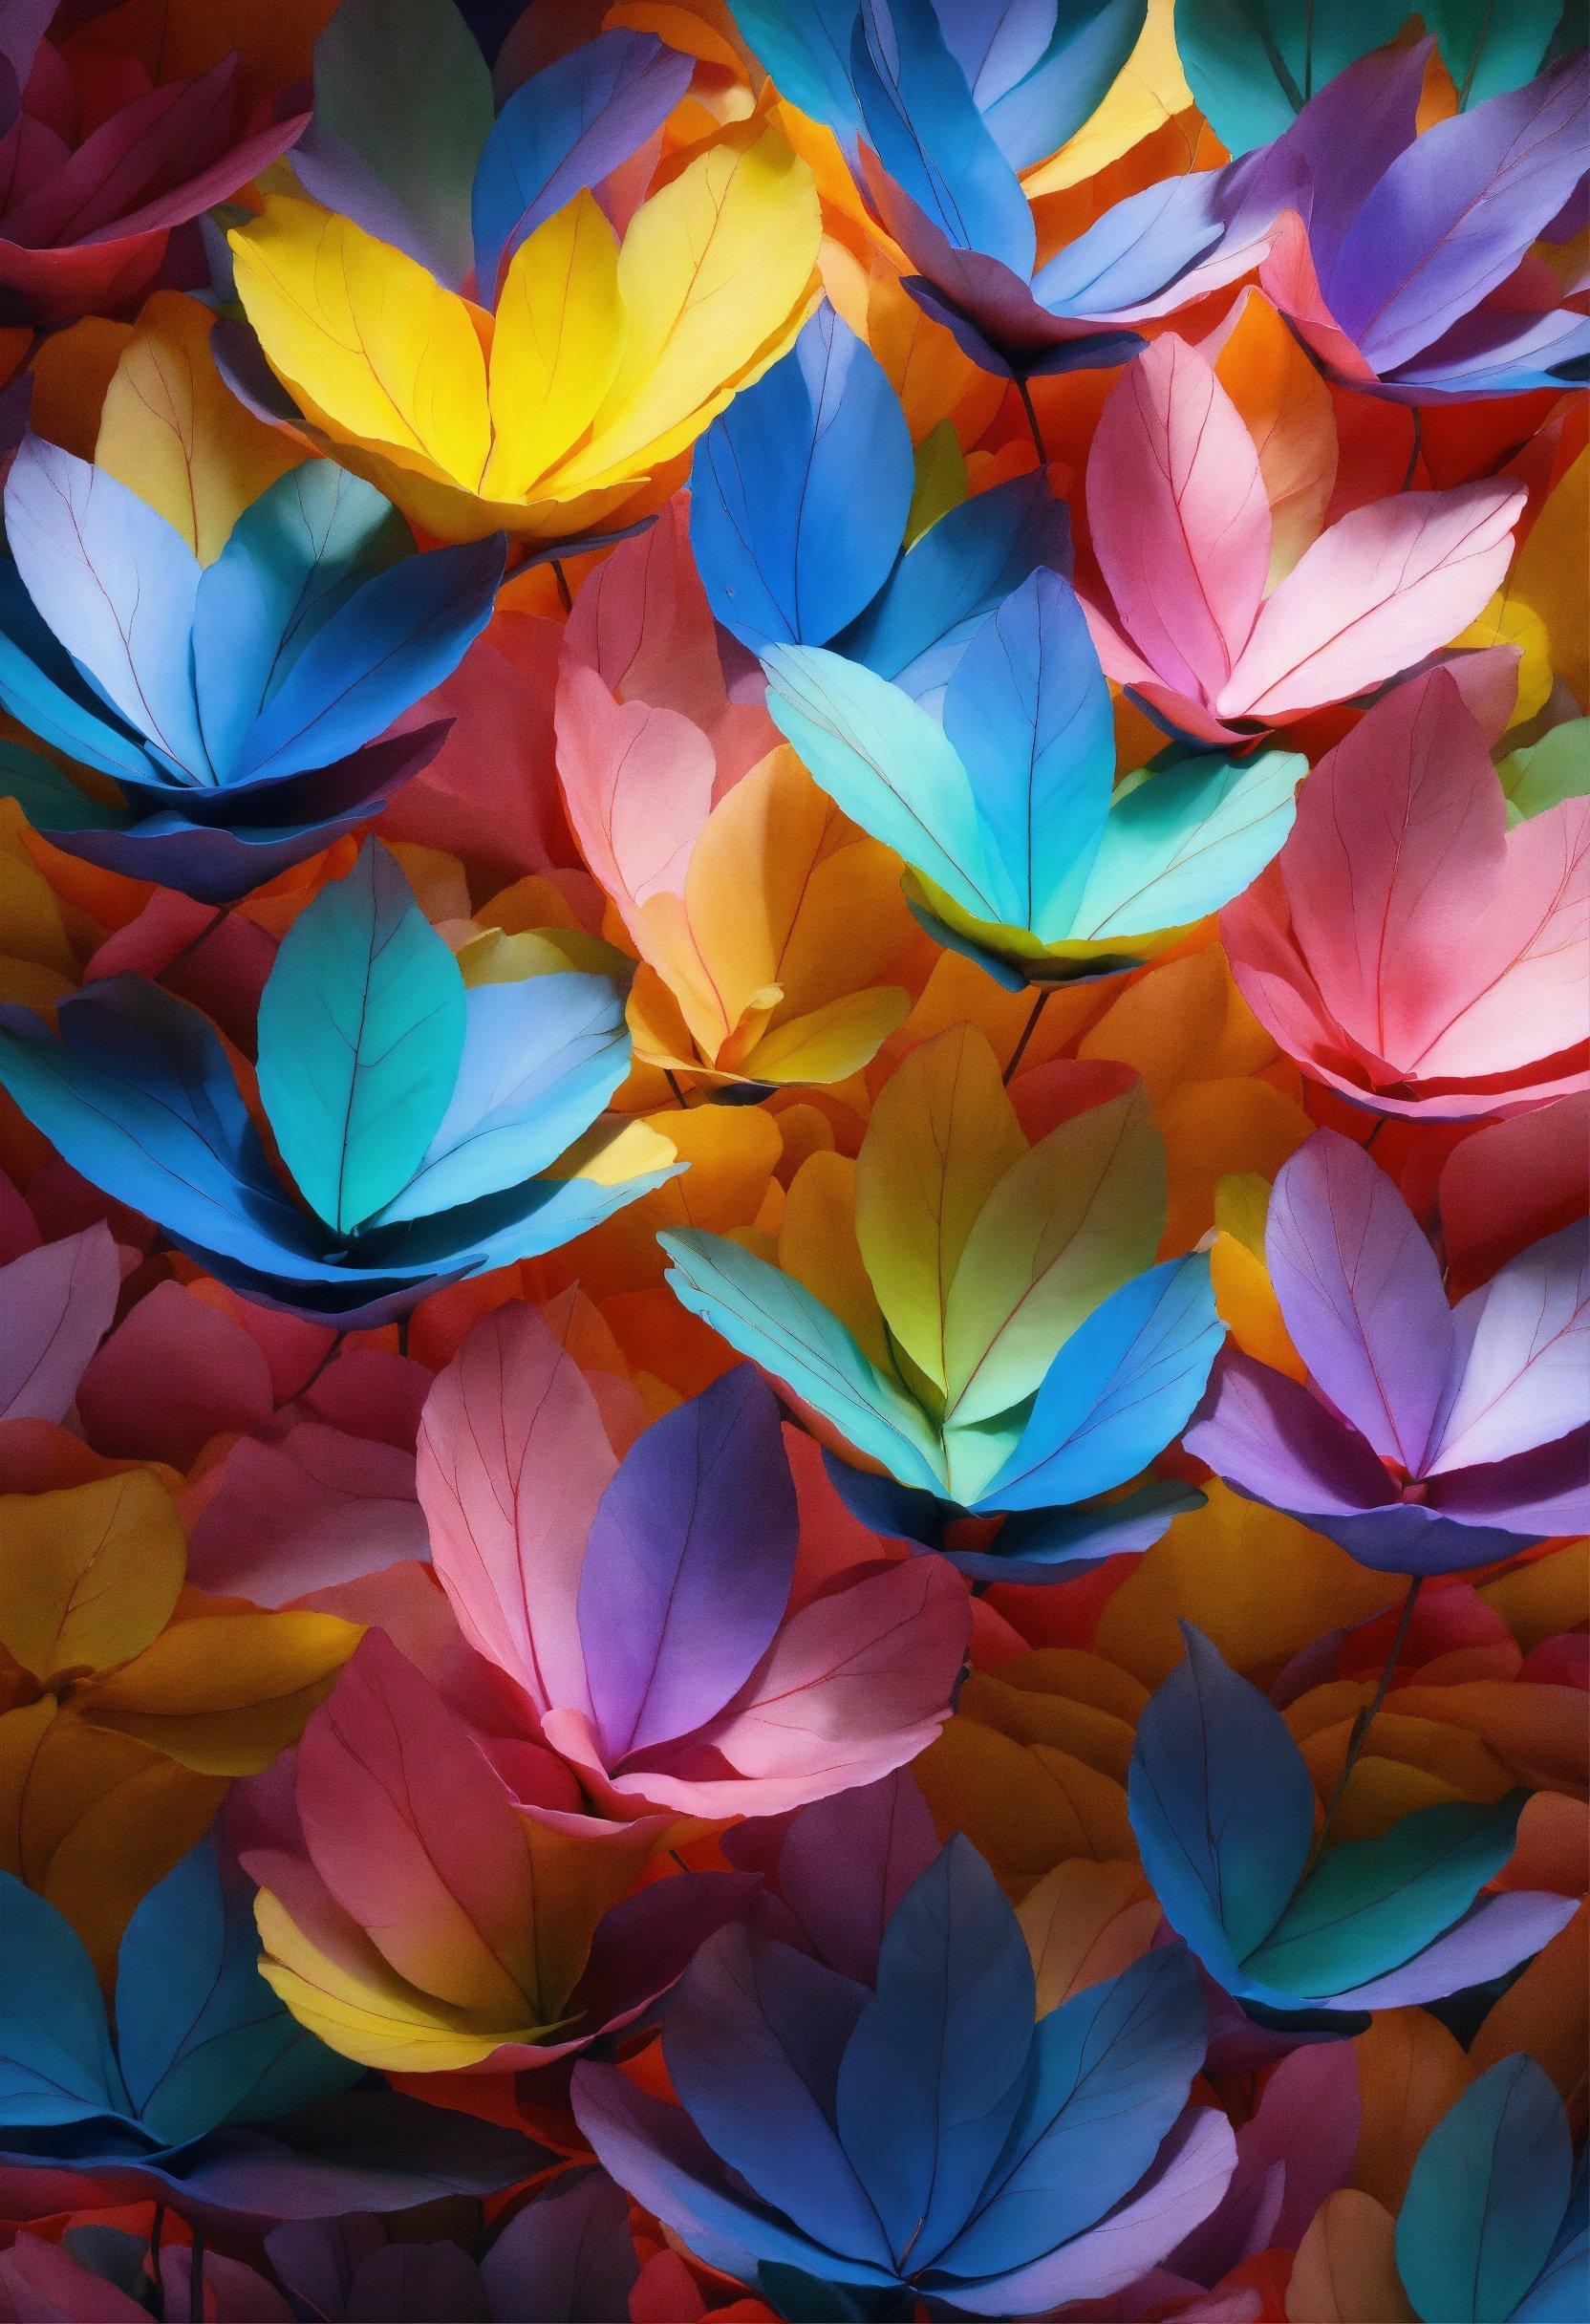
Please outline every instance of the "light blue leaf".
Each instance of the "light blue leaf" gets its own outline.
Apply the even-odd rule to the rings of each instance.
[[[1054,30],[1041,54],[1018,74],[1008,40],[984,39],[981,67],[972,78],[974,94],[989,129],[1014,169],[1023,172],[1055,152],[1090,118],[1126,65],[1141,32],[1147,13],[1146,0],[1087,0],[1057,10],[1046,0],[1034,8],[1029,0],[986,0],[983,7],[964,12],[1001,25],[1023,15]],[[952,24],[951,38],[956,42],[958,29]]]
[[[986,1864],[964,1835],[956,1835],[908,1889],[884,1930],[874,1987],[846,2044],[838,2077],[834,2117],[840,2140],[905,2272],[929,2266],[964,2225],[1023,2102],[1036,2006],[1033,1969],[1020,1923]]]
[[[1266,751],[1245,760],[1205,754],[1147,774],[1116,795],[1092,869],[1075,912],[1071,935],[1090,940],[1129,937],[1190,924],[1217,910],[1242,892],[1274,858],[1293,826],[1296,787],[1307,770],[1307,760],[1296,753]]]
[[[194,781],[213,780],[203,742],[191,677],[190,639],[201,568],[192,550],[169,524],[115,477],[30,434],[14,457],[5,490],[6,532],[16,567],[39,614],[75,661],[116,711]]]
[[[597,185],[659,129],[690,84],[694,59],[672,52],[651,34],[618,28],[599,33],[529,76],[510,95],[483,144],[475,177],[471,208],[476,269],[483,302],[495,304],[502,270],[527,235],[584,190]]]
[[[971,781],[978,813],[1017,890],[1020,924],[1047,941],[1065,933],[1099,847],[1110,801],[1115,757],[1111,698],[1075,593],[1061,574],[1036,570],[972,636],[943,698],[943,727]]]
[[[1014,885],[1001,865],[989,862],[967,774],[936,721],[901,689],[825,648],[773,647],[764,657],[767,711],[817,782],[847,815],[979,917],[1008,921],[1017,910]]]
[[[464,987],[454,958],[422,915],[398,864],[378,843],[367,841],[353,873],[322,890],[287,933],[265,988],[258,1014],[260,1094],[284,1161],[312,1209],[338,1235],[350,1235],[406,1186],[446,1110],[461,1064],[465,1026]]]
[[[912,441],[899,402],[877,359],[827,306],[806,323],[794,349],[755,384],[738,395],[701,439],[692,471],[690,539],[714,614],[755,653],[773,643],[826,644],[865,608],[888,577],[900,549],[915,482]]]
[[[501,535],[481,542],[422,551],[367,580],[310,638],[261,712],[235,769],[238,778],[276,777],[332,764],[379,735],[404,711],[451,674],[491,616],[506,551]]]
[[[197,592],[193,638],[194,672],[200,716],[210,758],[222,783],[232,773],[253,723],[307,644],[361,581],[412,549],[412,535],[390,503],[374,487],[328,460],[307,462],[280,478],[241,515],[220,555],[202,574]]]
[[[1030,276],[1036,251],[1034,218],[1018,178],[985,124],[945,39],[930,0],[864,0],[852,42],[850,72],[866,139],[885,170],[956,249],[983,251],[1024,279]]]
[[[411,1179],[380,1212],[376,1226],[417,1217],[520,1185],[547,1168],[590,1127],[627,1073],[631,1055],[623,997],[606,978],[561,972],[515,982],[477,986],[465,992],[465,1029],[461,1062],[449,1104]]]
[[[837,642],[839,649],[922,700],[946,686],[974,630],[1037,569],[1070,571],[1071,550],[1068,515],[1042,475],[1028,473],[978,494],[945,514],[907,551],[874,603]]]
[[[657,1238],[673,1262],[667,1280],[683,1305],[708,1322],[743,1355],[758,1363],[834,1424],[857,1450],[880,1462],[899,1482],[933,1492],[945,1488],[933,1436],[915,1405],[867,1358],[849,1330],[800,1283],[727,1238],[693,1230],[661,1231]]]
[[[1045,2016],[1037,2029],[1033,2080],[1018,2121],[973,2220],[937,2264],[955,2276],[983,2276],[1025,2267],[1101,2219],[1140,2182],[1186,2105],[1192,2077],[1203,2062],[1207,2018],[1196,1969],[1184,1946],[1154,1947],[1117,1976],[1081,1991]]]
[[[115,2059],[104,2006],[92,1964],[75,1931],[58,1911],[8,1872],[0,1876],[0,2125],[31,2130],[76,2123],[97,2116],[127,2114],[128,2100]]]
[[[1451,1801],[1415,1811],[1375,1838],[1345,1842],[1324,1854],[1262,1944],[1248,1956],[1245,1969],[1253,1979],[1306,2000],[1331,1998],[1404,1965],[1458,1921],[1514,1852],[1517,1821],[1527,1795],[1519,1791],[1488,1807]]]
[[[1514,2055],[1494,2065],[1463,2094],[1429,2133],[1412,2169],[1397,2225],[1395,2246],[1398,2270],[1415,2311],[1426,2324],[1494,2324],[1513,2316],[1548,2260],[1563,2219],[1573,2173],[1572,2141],[1561,2098],[1542,2068],[1527,2055]]]
[[[283,2115],[351,2086],[361,2072],[300,2027],[259,1974],[252,1887],[235,1872],[224,1878],[211,1840],[205,1839],[144,1897],[128,1924],[119,1951],[116,2002],[121,2065],[137,2117],[166,2146],[199,2138],[225,2122],[258,2122]]]
[[[491,77],[480,50],[453,0],[341,0],[314,47],[314,113],[316,128],[358,155],[398,200],[426,264],[455,287],[463,282],[471,267],[470,198],[474,173],[495,115]]]
[[[979,1510],[1028,1510],[1072,1503],[1107,1491],[1138,1474],[1183,1428],[1201,1396],[1225,1330],[1215,1311],[1208,1257],[1194,1255],[1157,1265],[1113,1293],[1088,1317],[1057,1354],[1038,1391],[1015,1451],[978,1504]]]
[[[149,782],[157,773],[140,741],[93,697],[91,689],[36,612],[12,560],[0,558],[0,704],[37,738],[82,764],[109,775]]]
[[[1230,1988],[1240,1982],[1239,1965],[1268,1936],[1291,1899],[1308,1856],[1313,1835],[1315,1793],[1305,1763],[1280,1714],[1260,1692],[1230,1668],[1202,1633],[1182,1623],[1187,1657],[1153,1694],[1139,1720],[1128,1775],[1128,1810],[1144,1868],[1173,1928],[1189,1942],[1216,1980]]]

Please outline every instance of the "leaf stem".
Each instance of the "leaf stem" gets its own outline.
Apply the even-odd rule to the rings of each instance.
[[[189,2324],[203,2324],[204,2303],[205,2242],[203,2230],[195,2225],[192,2229],[189,2270],[188,2313]]]
[[[1322,1853],[1326,1838],[1374,1722],[1385,1702],[1405,1644],[1424,1577],[1415,1574],[1410,1579],[1391,1645],[1372,1698],[1353,1722],[1342,1772],[1330,1797],[1309,1860],[1309,1869]]]
[[[679,1108],[686,1110],[690,1109],[689,1103],[676,1075],[673,1070],[666,1066],[662,1068],[665,1079]]]
[[[555,557],[548,560],[562,604],[566,612],[572,612],[573,599],[562,561]]]
[[[151,2278],[150,2310],[158,2324],[164,2324],[164,2298],[161,2261],[161,2242],[166,2213],[164,2202],[156,2202],[148,2243],[148,2263]]]
[[[1008,1087],[1015,1075],[1038,1026],[1041,1018],[1055,987],[1046,983],[1040,989],[1026,1022],[1001,1077],[1002,1085]]]
[[[1047,467],[1048,455],[1028,379],[1024,374],[1018,372],[1014,376],[1015,384],[1023,408],[1041,466]]]

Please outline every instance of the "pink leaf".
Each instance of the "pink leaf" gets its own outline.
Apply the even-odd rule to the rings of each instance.
[[[100,1223],[62,1240],[27,1251],[0,1269],[0,1419],[64,1421],[75,1401],[84,1368],[114,1317],[121,1283],[117,1246],[108,1227]]]

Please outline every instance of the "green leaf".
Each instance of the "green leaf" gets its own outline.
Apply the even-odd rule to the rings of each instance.
[[[939,518],[967,500],[970,488],[966,461],[954,421],[947,418],[937,423],[915,448],[913,488],[904,537],[904,547],[909,549]]]
[[[422,915],[399,868],[384,848],[371,840],[348,877],[324,889],[284,937],[262,999],[258,1020],[260,1093],[284,1162],[310,1205],[333,1232],[349,1236],[408,1184],[445,1112],[458,1076],[465,1030],[464,982],[452,955]]]
[[[1273,140],[1288,128],[1304,102],[1345,67],[1398,33],[1410,11],[1405,0],[1175,0],[1174,24],[1176,45],[1190,87],[1208,120],[1235,157]]]
[[[126,811],[88,795],[58,767],[39,754],[11,742],[0,742],[0,795],[14,799],[35,832],[124,828],[129,819]]]
[[[1590,718],[1579,718],[1553,728],[1536,743],[1512,753],[1498,767],[1498,777],[1508,801],[1509,825],[1528,820],[1567,800],[1590,793]]]
[[[1424,0],[1422,14],[1457,90],[1461,109],[1530,82],[1541,69],[1566,13],[1565,0]]]

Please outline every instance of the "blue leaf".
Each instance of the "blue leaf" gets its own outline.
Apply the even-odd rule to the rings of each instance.
[[[0,1080],[31,1122],[82,1175],[173,1235],[249,1265],[277,1263],[311,1247],[306,1224],[279,1191],[215,1031],[198,1011],[140,979],[122,978],[88,988],[60,1006],[58,1042],[28,1011],[11,1007],[0,1012]]]
[[[1316,1795],[1305,1763],[1279,1713],[1258,1690],[1231,1669],[1202,1633],[1183,1623],[1186,1658],[1156,1691],[1140,1716],[1128,1775],[1128,1810],[1144,1868],[1171,1925],[1227,1989],[1240,1981],[1239,1965],[1274,1928],[1298,1884],[1312,1842]]]
[[[521,1185],[548,1167],[590,1127],[628,1072],[631,1053],[623,996],[603,977],[559,972],[516,982],[477,986],[465,992],[465,1028],[460,1064],[448,1105],[413,1174],[373,1223],[382,1226],[438,1212]]]
[[[1090,118],[1128,62],[1147,17],[1146,0],[1088,0],[1055,11],[1051,0],[983,0],[983,7],[956,11],[956,16],[977,17],[1000,29],[1023,13],[1053,31],[1040,55],[1023,70],[1016,73],[1010,38],[983,36],[980,65],[967,75],[988,128],[1014,169],[1023,172],[1054,153]],[[965,69],[970,60],[956,44]]]
[[[673,1262],[666,1279],[682,1304],[713,1325],[742,1354],[760,1364],[834,1425],[859,1452],[881,1462],[900,1483],[933,1492],[942,1490],[934,1440],[916,1406],[867,1358],[849,1330],[800,1283],[727,1238],[692,1230],[660,1231],[657,1238]]]
[[[1416,1810],[1378,1836],[1339,1845],[1323,1856],[1261,1945],[1245,1965],[1252,1979],[1306,2001],[1345,1993],[1409,1961],[1458,1921],[1512,1855],[1526,1794],[1517,1790],[1490,1807],[1456,1801]]]
[[[381,734],[399,715],[451,674],[491,616],[506,551],[501,535],[480,542],[419,552],[367,581],[320,627],[292,663],[253,726],[235,773],[252,780],[330,764]]]
[[[694,60],[670,50],[652,34],[619,29],[599,33],[530,76],[511,94],[484,141],[474,181],[471,226],[481,299],[493,305],[503,270],[523,240],[585,189],[596,186],[657,131],[689,87]]]
[[[1115,760],[1113,714],[1109,692],[1074,592],[1063,576],[1040,568],[973,635],[944,695],[943,728],[972,781],[977,810],[1018,891],[1020,924],[1047,942],[1065,934],[1098,850],[1109,807]]]
[[[1187,2103],[1192,2079],[1203,2063],[1207,2017],[1196,1969],[1185,1947],[1155,1947],[1117,1976],[1081,1991],[1045,2016],[1037,2030],[1034,2076],[1021,2116],[973,2222],[938,2261],[946,2272],[968,2276],[1000,2274],[1026,2266],[1100,2220],[1142,2180]]]
[[[384,496],[331,461],[310,461],[283,475],[241,515],[220,555],[201,576],[194,612],[193,655],[199,712],[212,765],[223,785],[237,764],[253,723],[308,643],[360,582],[413,548],[407,527]]]
[[[985,1862],[964,1836],[956,1834],[902,1898],[882,1939],[875,1987],[849,2036],[838,2073],[835,2116],[840,2140],[881,2221],[903,2275],[929,2266],[963,2226],[1022,2105],[1036,2009],[1032,1965],[1020,1924]]]
[[[1542,2271],[1514,2313],[1513,2324],[1566,2324],[1590,2313],[1590,2161],[1581,2153],[1561,2226]]]
[[[312,1209],[340,1237],[352,1234],[406,1185],[447,1109],[465,1040],[465,990],[454,958],[420,912],[398,864],[379,844],[368,841],[352,874],[326,888],[297,918],[281,944],[258,1011],[258,1087],[283,1159]]]
[[[130,2109],[113,2052],[105,2011],[94,1969],[73,1928],[54,1908],[9,1873],[0,1872],[0,2125],[32,2130],[81,2122],[97,2116],[125,2116]]]
[[[1572,2141],[1561,2097],[1539,2064],[1518,2054],[1499,2061],[1470,2087],[1431,2130],[1412,2169],[1396,2229],[1396,2265],[1416,2312],[1426,2324],[1492,2324],[1514,2315],[1547,2262],[1567,2208],[1573,2167]]]
[[[850,76],[850,59],[860,0],[730,0],[730,11],[742,38],[783,97],[848,140],[859,120]]]
[[[862,0],[860,19],[852,38],[851,79],[860,109],[863,135],[888,174],[956,249],[982,251],[1024,278],[1030,275],[1036,252],[1036,228],[1021,183],[986,126],[946,41],[930,0]]]
[[[1138,1474],[1184,1427],[1202,1393],[1225,1330],[1216,1314],[1207,1256],[1164,1261],[1121,1287],[1101,1303],[1058,1352],[1041,1386],[1016,1449],[978,1502],[978,1510],[1028,1510],[1072,1503],[1109,1490]]]
[[[39,615],[106,701],[172,764],[196,783],[213,780],[202,737],[191,676],[190,639],[201,568],[191,549],[172,527],[115,477],[30,434],[13,459],[5,492],[6,527],[13,559]]]
[[[975,1581],[1008,1581],[1039,1584],[1065,1580],[1115,1555],[1141,1553],[1161,1538],[1174,1517],[1204,1506],[1205,1496],[1196,1489],[1157,1478],[1112,1501],[1071,1509],[1046,1509],[1006,1517],[986,1552],[946,1551],[956,1567]]]
[[[152,781],[157,773],[140,740],[96,699],[75,666],[35,610],[12,560],[0,558],[0,704],[39,739],[84,764],[110,775]]]
[[[201,2137],[225,2122],[256,2122],[282,2116],[352,2085],[361,2072],[302,2029],[259,1975],[252,1887],[236,1873],[224,1877],[211,1840],[204,1840],[143,1898],[126,1927],[119,1953],[116,2003],[120,2060],[135,2112],[147,2129],[168,2147]]]
[[[827,306],[806,324],[794,349],[715,420],[698,445],[692,473],[690,539],[715,615],[756,653],[775,641],[825,645],[865,608],[889,576],[903,539],[914,484],[913,448],[899,402],[877,359]]]
[[[1012,479],[961,504],[935,523],[902,558],[879,597],[837,642],[838,649],[921,699],[947,684],[974,630],[1036,570],[1046,567],[1068,573],[1071,562],[1069,521],[1064,505],[1053,498],[1045,478],[1035,473]]]
[[[776,645],[764,656],[767,711],[818,784],[851,820],[893,850],[976,916],[1007,922],[1017,910],[1014,885],[1001,864],[988,858],[967,773],[936,721],[905,692],[864,667],[824,648]]]

